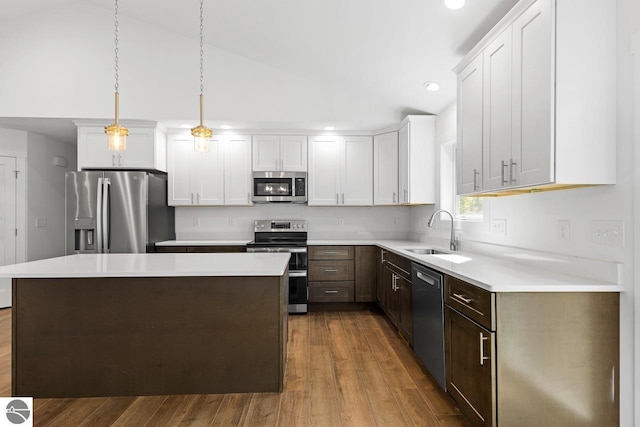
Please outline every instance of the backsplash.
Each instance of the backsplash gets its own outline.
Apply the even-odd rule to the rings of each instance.
[[[308,239],[407,239],[412,226],[410,222],[410,209],[402,206],[384,207],[311,207],[306,205],[284,204],[266,204],[247,207],[184,207],[176,208],[176,240],[205,239],[244,239],[251,240],[253,236],[253,221],[260,219],[305,219],[309,222]]]

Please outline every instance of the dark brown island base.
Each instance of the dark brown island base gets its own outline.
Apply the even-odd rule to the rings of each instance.
[[[115,277],[13,278],[12,369],[12,395],[41,398],[229,393],[282,391],[285,364],[287,332],[286,266],[281,276]]]

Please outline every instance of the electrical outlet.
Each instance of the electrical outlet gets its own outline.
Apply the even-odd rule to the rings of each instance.
[[[339,218],[338,221],[338,225],[341,227],[343,227],[345,223],[344,222],[344,218]]]
[[[228,220],[228,225],[232,226],[233,224],[234,226],[235,219],[233,217],[229,217]]]
[[[399,220],[398,218],[394,218],[393,223],[394,226],[399,226]]]
[[[558,223],[557,236],[559,240],[570,240],[570,221],[568,220],[559,220]]]
[[[502,235],[506,235],[507,233],[507,220],[505,219],[492,219],[491,222],[491,233],[496,234]]]
[[[193,227],[200,227],[200,218],[198,217],[193,217]]]
[[[593,220],[591,223],[591,228],[590,232],[591,236],[591,241],[598,244],[623,247],[624,245],[624,221],[613,221]]]
[[[36,218],[36,227],[38,228],[43,227],[47,227],[47,218]]]

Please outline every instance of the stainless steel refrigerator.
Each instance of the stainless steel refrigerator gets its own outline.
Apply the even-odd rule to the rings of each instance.
[[[138,171],[83,171],[81,172],[67,172],[66,177],[66,253],[138,253],[153,252],[155,243],[159,241],[175,239],[175,219],[174,208],[167,205],[167,176]]]

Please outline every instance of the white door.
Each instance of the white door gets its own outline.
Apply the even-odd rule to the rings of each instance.
[[[374,205],[393,205],[398,204],[398,132],[392,132],[374,136]]]
[[[15,171],[17,167],[15,158],[0,156],[0,265],[14,264],[16,260],[16,179]],[[10,279],[0,279],[0,307],[6,307],[11,306],[11,283]]]
[[[469,194],[480,190],[482,170],[483,104],[483,55],[480,54],[458,74],[458,92],[457,117],[458,125],[456,170],[457,194]]]
[[[205,153],[192,152],[197,160],[194,162],[193,173],[193,179],[195,183],[196,198],[197,198],[196,204],[205,205],[223,205],[225,202],[225,196],[224,153],[223,148],[224,142],[223,137],[214,136],[209,142],[209,151]]]
[[[514,108],[513,129],[514,185],[521,186],[552,182],[554,181],[554,166],[553,111],[553,40],[552,36],[553,26],[550,0],[537,0],[513,23],[513,104]]]
[[[484,76],[483,145],[483,167],[482,172],[483,190],[492,190],[511,186],[511,141],[512,133],[511,129],[512,99],[511,89],[512,45],[512,32],[510,26],[489,45],[484,50]]]
[[[194,162],[195,158],[193,137],[184,135],[186,136],[172,136],[169,138],[168,155],[168,204],[171,206],[186,206],[196,204],[193,177],[193,171],[197,168]]]
[[[280,161],[281,169],[279,170],[290,172],[307,172],[307,136],[280,136]]]
[[[344,137],[343,148],[343,158],[341,162],[342,169],[341,180],[342,185],[341,204],[355,206],[369,206],[373,205],[373,142],[372,137],[366,136],[354,136],[352,137]]]
[[[276,171],[281,170],[280,157],[280,136],[262,135],[253,136],[253,171]]]
[[[225,159],[224,168],[224,205],[251,205],[251,187],[252,183],[251,162],[251,136],[235,135],[225,137],[224,148],[224,155]]]
[[[339,204],[340,200],[340,171],[339,158],[340,138],[335,136],[315,136],[309,138],[308,189],[308,204],[311,206],[334,206]]]

